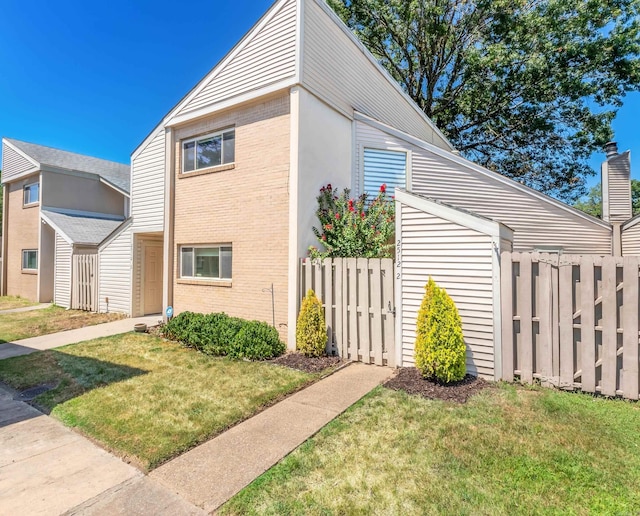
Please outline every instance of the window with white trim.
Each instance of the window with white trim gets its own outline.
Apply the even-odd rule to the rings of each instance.
[[[180,277],[186,279],[211,279],[230,280],[232,277],[232,247],[227,245],[223,246],[217,246],[204,245],[200,246],[180,246]]]
[[[38,270],[38,250],[22,250],[22,270]]]
[[[39,183],[38,182],[26,185],[25,185],[23,189],[24,196],[23,197],[23,203],[25,206],[35,204],[39,202]]]
[[[363,153],[364,171],[363,192],[368,193],[370,200],[377,196],[382,184],[385,184],[390,196],[393,196],[394,187],[405,188],[407,179],[407,152],[384,150],[365,147]]]
[[[230,129],[200,137],[182,141],[182,173],[195,171],[221,165],[234,163],[235,159],[235,129]]]

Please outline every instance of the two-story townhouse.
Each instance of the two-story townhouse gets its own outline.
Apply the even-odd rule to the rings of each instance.
[[[97,254],[99,244],[122,225],[128,213],[130,172],[129,166],[26,142],[5,138],[2,142],[2,177],[4,193],[2,285],[3,293],[42,302],[53,302],[64,307],[72,307],[72,256],[83,254]]]

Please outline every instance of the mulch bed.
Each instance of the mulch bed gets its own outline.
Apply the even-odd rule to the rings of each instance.
[[[420,372],[415,368],[400,368],[395,376],[385,383],[385,387],[395,390],[402,390],[410,394],[423,396],[428,399],[435,399],[459,403],[463,403],[467,402],[469,398],[484,389],[492,387],[492,384],[480,378],[475,377],[467,374],[463,380],[449,384],[443,384],[429,380],[423,378]]]
[[[291,352],[283,355],[271,361],[271,363],[295,369],[309,373],[318,373],[323,371],[328,368],[335,367],[341,364],[342,362],[341,358],[336,356],[311,357],[307,357],[299,353],[295,353]]]

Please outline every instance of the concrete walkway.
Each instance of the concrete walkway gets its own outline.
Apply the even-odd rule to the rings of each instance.
[[[392,369],[361,364],[353,364],[299,392],[204,444],[182,455],[151,472],[150,476],[188,501],[210,513],[283,458],[342,412],[393,374]]]
[[[56,333],[47,335],[20,340],[13,342],[0,344],[0,360],[16,356],[26,355],[37,351],[41,351],[96,338],[104,337],[132,331],[135,324],[140,323],[151,325],[157,324],[161,316],[157,315],[134,318],[130,318]]]
[[[48,308],[53,305],[50,303],[42,303],[36,305],[24,307],[9,309],[4,310],[0,310],[0,315],[4,314],[15,313],[25,312],[43,309]]]

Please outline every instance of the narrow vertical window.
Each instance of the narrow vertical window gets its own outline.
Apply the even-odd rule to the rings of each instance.
[[[38,182],[27,185],[25,185],[23,189],[24,197],[23,203],[25,206],[38,203],[39,201],[39,183]]]

